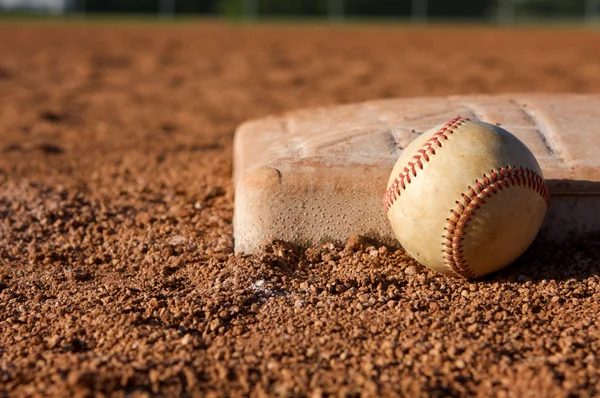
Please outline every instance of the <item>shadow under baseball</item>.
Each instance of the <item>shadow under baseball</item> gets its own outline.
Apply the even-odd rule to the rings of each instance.
[[[514,282],[539,282],[545,280],[565,281],[570,280],[584,280],[600,274],[600,233],[591,233],[559,243],[544,239],[536,239],[526,252],[511,265],[490,276],[487,280]]]

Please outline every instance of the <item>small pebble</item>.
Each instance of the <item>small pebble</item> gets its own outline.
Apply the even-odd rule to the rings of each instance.
[[[404,272],[407,275],[412,276],[417,274],[417,270],[415,266],[411,265],[407,267]]]

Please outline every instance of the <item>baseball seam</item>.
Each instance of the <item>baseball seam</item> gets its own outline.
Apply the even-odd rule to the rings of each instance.
[[[451,217],[446,219],[446,224],[442,251],[445,262],[452,271],[465,278],[477,278],[482,276],[473,271],[463,256],[463,241],[466,228],[480,205],[486,203],[485,199],[507,188],[518,186],[525,186],[534,191],[544,199],[547,207],[550,203],[550,198],[548,188],[542,176],[528,168],[513,166],[500,167],[497,171],[492,170],[489,176],[484,174],[482,180],[476,180],[475,187],[469,186],[467,191],[461,194],[461,201],[455,201],[457,207],[451,211]]]
[[[488,198],[506,188],[523,185],[532,189],[542,197],[548,207],[550,202],[548,189],[543,177],[534,171],[526,168],[508,165],[504,168],[500,167],[498,171],[492,170],[489,176],[484,174],[482,180],[476,180],[475,188],[469,186],[467,191],[461,194],[462,201],[456,201],[457,207],[451,211],[452,216],[447,219],[442,250],[444,259],[449,269],[458,275],[467,278],[476,278],[481,276],[474,272],[463,257],[463,242],[465,230],[472,217],[481,204],[485,203],[484,197]],[[417,177],[417,170],[423,170],[423,161],[428,162],[431,156],[436,154],[436,146],[441,149],[443,140],[448,140],[448,135],[453,134],[458,127],[470,120],[459,116],[449,121],[427,140],[414,156],[412,161],[407,164],[386,191],[382,200],[386,213],[396,201],[411,182],[412,178]]]
[[[407,185],[411,183],[411,179],[417,176],[417,168],[423,170],[423,161],[429,162],[431,155],[435,155],[436,151],[435,147],[442,148],[442,139],[447,140],[449,135],[454,133],[454,129],[469,120],[459,116],[449,121],[445,124],[434,134],[426,142],[417,152],[413,157],[413,161],[408,164],[389,187],[386,192],[383,198],[383,202],[386,213],[400,196],[402,190],[405,190]]]

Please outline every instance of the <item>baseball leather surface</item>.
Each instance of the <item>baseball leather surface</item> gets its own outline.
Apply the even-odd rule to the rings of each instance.
[[[389,179],[383,202],[394,233],[406,251],[423,265],[444,274],[472,278],[477,278],[507,266],[520,256],[532,243],[540,228],[549,202],[548,190],[537,161],[529,149],[516,137],[500,127],[482,122],[456,118],[442,126],[438,126],[422,134],[407,147],[397,161]]]

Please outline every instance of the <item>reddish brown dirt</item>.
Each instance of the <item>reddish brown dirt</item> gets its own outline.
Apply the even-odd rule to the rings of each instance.
[[[600,92],[600,35],[598,31],[476,28],[378,28],[242,27],[209,24],[184,28],[84,26],[0,26],[0,365],[0,396],[180,395],[185,396],[371,396],[401,394],[408,396],[586,396],[600,394],[600,277],[600,241],[596,238],[555,247],[538,243],[515,265],[481,282],[468,282],[434,275],[411,261],[404,253],[352,239],[345,248],[332,245],[302,250],[275,243],[262,256],[242,257],[232,255],[232,138],[235,127],[246,119],[303,107],[400,96],[542,91]]]

